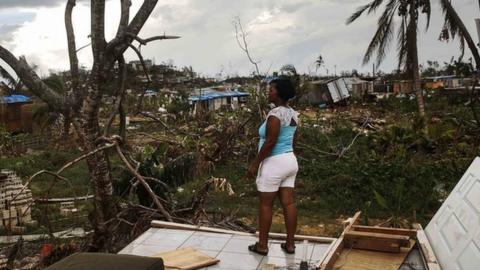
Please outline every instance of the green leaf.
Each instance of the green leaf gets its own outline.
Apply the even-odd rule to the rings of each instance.
[[[374,193],[376,201],[381,207],[385,209],[389,209],[388,205],[385,198],[380,194],[378,192],[374,190]]]

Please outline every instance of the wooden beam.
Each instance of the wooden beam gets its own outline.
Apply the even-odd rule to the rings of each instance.
[[[421,225],[416,223],[412,225],[414,229],[417,229],[417,241],[424,259],[425,259],[426,262],[429,270],[441,270],[441,268],[436,257],[432,247],[431,246],[429,241]]]
[[[410,237],[409,236],[399,235],[395,235],[380,233],[365,232],[353,231],[354,230],[345,233],[345,239],[368,239],[377,240],[394,241],[401,245],[403,247],[407,247],[409,244]]]
[[[366,232],[379,233],[395,235],[403,235],[411,237],[416,237],[417,233],[417,230],[407,229],[392,228],[380,227],[365,226],[357,225],[356,225],[352,227],[354,231]]]
[[[176,223],[172,222],[160,221],[155,220],[151,222],[151,226],[155,228],[161,228],[174,229],[195,231],[199,231],[216,233],[231,234],[237,235],[257,237],[258,236],[258,232],[254,234],[253,233],[241,232],[216,228],[212,228],[210,227],[193,225]],[[336,240],[335,238],[321,237],[302,235],[295,235],[295,240],[301,241],[306,240],[313,242],[320,243],[332,243]],[[287,235],[278,233],[269,233],[269,238],[274,239],[286,239]]]
[[[349,248],[362,249],[367,250],[396,253],[399,253],[401,247],[407,247],[410,245],[409,236],[397,235],[384,234],[378,233],[364,232],[354,231],[350,231],[345,233],[345,246]]]
[[[353,226],[357,221],[361,214],[359,210],[353,217],[348,220],[347,221],[348,225],[345,228],[341,235],[336,241],[333,245],[329,252],[326,256],[324,260],[320,262],[317,266],[320,270],[331,270],[333,267],[336,261],[339,257],[344,247],[344,239],[345,233],[351,230]]]

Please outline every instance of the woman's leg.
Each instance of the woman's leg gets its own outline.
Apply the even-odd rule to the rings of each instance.
[[[296,231],[297,223],[297,214],[294,197],[295,195],[294,188],[288,187],[281,187],[279,190],[279,197],[282,205],[286,228],[287,234],[287,240],[286,242],[288,250],[293,250],[295,245],[294,240],[294,236]]]
[[[271,226],[272,220],[273,210],[272,210],[275,197],[277,196],[277,192],[259,192],[260,203],[259,210],[259,217],[258,221],[259,233],[259,241],[258,248],[262,251],[268,250],[268,234]]]

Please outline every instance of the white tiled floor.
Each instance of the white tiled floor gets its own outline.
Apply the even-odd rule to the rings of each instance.
[[[285,254],[280,247],[281,241],[273,240],[269,241],[269,252],[268,256],[261,256],[248,251],[248,246],[256,242],[257,238],[250,236],[241,236],[237,235],[187,231],[181,230],[160,229],[152,228],[139,237],[129,245],[119,252],[121,254],[129,254],[145,256],[149,256],[183,247],[192,247],[210,256],[218,258],[221,261],[217,264],[206,269],[241,270],[253,270],[258,269],[265,264],[273,264],[284,269],[298,269],[304,250],[302,243],[297,243],[296,254]],[[326,252],[330,244],[326,244],[308,243],[306,256],[310,264],[315,264]]]

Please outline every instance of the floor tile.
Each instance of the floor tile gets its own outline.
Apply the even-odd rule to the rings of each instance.
[[[256,236],[238,235],[233,235],[232,238],[235,239],[250,240],[254,242],[258,241],[258,237]]]
[[[248,246],[254,244],[256,240],[239,239],[231,238],[225,246],[222,251],[229,252],[234,252],[239,253],[250,254],[250,251],[248,250]]]
[[[171,251],[176,249],[176,247],[168,246],[163,246],[159,245],[153,246],[149,245],[145,245],[139,244],[141,245],[135,245],[125,250],[125,249],[119,254],[128,254],[142,256],[152,256],[157,254],[160,253]]]
[[[315,261],[315,260],[317,261],[323,258],[323,257],[328,250],[330,246],[330,244],[316,244],[315,246],[311,257],[310,260]]]
[[[193,233],[194,232],[185,231],[181,231],[173,232],[169,230],[165,230],[167,231],[161,231],[152,234],[144,240],[141,244],[148,245],[161,245],[176,246],[178,247],[186,241]]]
[[[211,257],[216,258],[217,256],[220,252],[220,251],[204,250],[197,249],[199,250],[196,250],[202,253]]]
[[[181,247],[191,247],[196,249],[207,250],[220,251],[225,245],[229,240],[229,238],[222,238],[212,237],[201,235],[192,235],[189,239],[182,244]]]
[[[221,261],[217,265],[209,267],[208,269],[227,269],[238,270],[255,269],[259,266],[261,262],[264,257],[256,254],[244,254],[228,252],[222,252],[216,257]]]
[[[284,241],[280,241],[276,240],[277,241],[271,241],[271,243],[269,251],[269,257],[286,258],[292,259],[296,259],[300,260],[304,258],[304,246],[303,242],[297,242],[296,245],[296,249],[294,254],[288,254],[284,252],[281,248],[281,244],[285,242]],[[310,260],[312,253],[314,249],[314,244],[312,243],[307,243],[307,249],[306,260]]]
[[[282,258],[270,257],[266,257],[261,263],[258,267],[257,269],[261,269],[263,265],[270,264],[272,264],[282,269],[292,269],[298,270],[300,265],[301,260],[297,260],[293,258]]]
[[[192,235],[199,236],[206,236],[220,238],[231,238],[232,236],[232,234],[215,233],[207,232],[194,232],[194,234]]]

